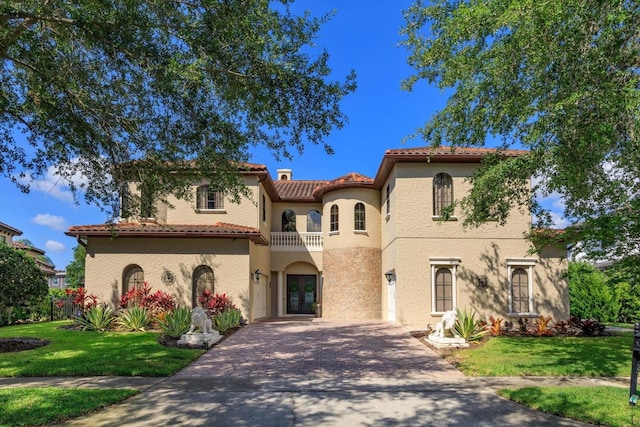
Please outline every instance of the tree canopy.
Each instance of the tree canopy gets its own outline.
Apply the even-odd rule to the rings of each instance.
[[[482,146],[490,141],[502,147],[526,148],[530,154],[519,158],[492,157],[471,179],[473,191],[463,202],[468,224],[478,225],[492,216],[504,221],[513,205],[525,206],[536,215],[539,227],[550,226],[550,213],[536,203],[535,197],[559,193],[565,201],[565,217],[579,226],[571,229],[575,236],[566,234],[565,238],[583,241],[582,249],[595,255],[623,255],[637,250],[640,240],[640,131],[639,127],[640,87],[640,2],[626,0],[572,0],[543,2],[532,0],[472,0],[462,1],[434,0],[428,5],[419,0],[405,12],[404,44],[410,51],[408,62],[416,72],[404,81],[404,89],[411,90],[422,81],[437,85],[449,98],[445,107],[434,115],[417,133],[432,145]],[[521,189],[531,175],[533,179],[531,191]]]
[[[47,281],[42,273],[39,269],[34,259],[27,256],[21,251],[14,249],[3,243],[0,243],[0,309],[4,309],[16,307],[24,307],[36,304],[47,295],[48,291]]]
[[[86,251],[83,245],[76,245],[73,250],[73,260],[66,266],[67,282],[67,286],[74,288],[76,288],[82,284],[84,284]]]
[[[86,201],[97,204],[114,217],[118,215],[118,196],[125,180],[148,181],[148,187],[160,198],[170,193],[185,196],[188,183],[201,177],[211,180],[217,187],[238,195],[243,183],[236,171],[256,145],[266,146],[277,156],[290,157],[307,143],[322,144],[328,153],[332,149],[322,141],[335,128],[343,127],[346,118],[338,106],[342,97],[356,89],[354,72],[339,81],[331,80],[327,51],[314,50],[313,41],[320,26],[330,17],[312,18],[307,14],[296,16],[289,8],[290,1],[247,0],[229,1],[212,0],[170,1],[123,0],[70,2],[62,0],[7,0],[0,5],[0,173],[28,192],[28,178],[40,176],[53,166],[61,180]],[[191,167],[189,177],[173,173],[177,165],[187,161]]]

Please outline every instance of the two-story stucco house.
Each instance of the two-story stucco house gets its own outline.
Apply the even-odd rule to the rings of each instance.
[[[292,180],[291,170],[279,170],[275,181],[263,165],[246,165],[241,172],[253,198],[236,205],[203,182],[193,184],[194,201],[169,200],[174,208],[158,206],[156,218],[124,221],[114,225],[73,226],[66,232],[86,246],[86,288],[105,301],[116,301],[124,291],[147,280],[152,287],[174,293],[183,305],[194,306],[204,288],[229,295],[250,321],[262,318],[313,314],[313,302],[320,302],[322,318],[348,320],[383,319],[417,330],[436,324],[443,313],[453,308],[474,309],[484,318],[491,315],[514,319],[542,314],[564,321],[569,315],[567,284],[562,275],[566,268],[566,251],[562,248],[545,248],[536,255],[530,255],[531,243],[522,237],[530,228],[530,216],[514,210],[506,226],[490,223],[478,228],[464,229],[459,211],[447,221],[440,220],[441,210],[470,191],[467,179],[490,149],[411,148],[386,151],[374,179],[354,173],[329,181]],[[507,150],[506,155],[517,156],[523,152]]]

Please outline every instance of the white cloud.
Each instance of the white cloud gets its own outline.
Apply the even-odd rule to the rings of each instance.
[[[49,227],[59,231],[65,231],[67,227],[66,226],[65,221],[63,217],[49,214],[38,214],[30,221],[36,224]]]
[[[49,166],[44,176],[38,178],[28,175],[18,180],[24,184],[29,185],[31,189],[42,192],[62,201],[73,203],[74,201],[73,196],[66,181],[58,175],[58,166]],[[88,181],[85,177],[78,173],[71,177],[71,182],[79,189],[86,187]],[[77,158],[74,162],[78,162]]]
[[[62,243],[52,240],[47,240],[45,244],[46,251],[52,252],[55,253],[61,253],[65,251],[66,250],[66,246]]]

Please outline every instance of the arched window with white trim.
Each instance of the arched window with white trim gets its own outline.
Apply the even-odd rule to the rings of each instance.
[[[456,306],[457,274],[457,268],[460,262],[460,258],[452,257],[430,257],[431,271],[431,310],[433,314],[442,314],[447,311],[455,310]]]

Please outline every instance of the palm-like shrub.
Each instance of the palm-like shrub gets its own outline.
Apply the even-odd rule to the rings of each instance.
[[[105,304],[101,304],[99,305],[93,306],[86,309],[84,311],[80,316],[75,317],[74,322],[84,330],[99,331],[107,331],[116,318],[113,314],[112,308]]]
[[[158,324],[164,335],[174,338],[178,338],[183,334],[184,334],[190,329],[191,321],[191,309],[180,307],[166,313],[163,317],[158,319]]]
[[[455,329],[458,334],[467,341],[477,341],[490,332],[486,330],[484,322],[480,319],[476,319],[476,311],[459,310],[457,307],[456,312],[457,319]]]
[[[144,332],[149,324],[151,323],[152,319],[148,312],[145,308],[138,306],[131,306],[118,315],[117,323],[126,330],[131,331],[140,331]]]

